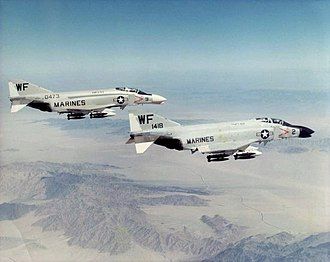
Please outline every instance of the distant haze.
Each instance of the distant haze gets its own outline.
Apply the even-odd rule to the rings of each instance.
[[[0,58],[1,74],[1,86],[5,86],[8,79],[21,78],[60,90],[121,85],[150,88],[157,87],[164,91],[169,89],[202,90],[230,88],[256,89],[329,89],[330,80],[327,61],[329,60],[329,19],[330,3],[325,1],[136,1],[6,1],[0,0],[1,43]]]

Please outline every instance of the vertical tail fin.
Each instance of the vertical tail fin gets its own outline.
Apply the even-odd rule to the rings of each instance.
[[[150,131],[159,131],[165,128],[177,126],[181,125],[178,123],[161,116],[153,113],[137,112],[130,112],[129,115],[130,124],[131,132],[141,132],[149,130]]]
[[[12,80],[14,81],[9,81],[8,85],[9,87],[9,92],[11,103],[11,112],[17,112],[26,106],[31,102],[33,101],[33,95],[48,93],[52,93],[52,92],[48,90],[28,82],[23,80]]]
[[[137,112],[130,112],[129,115],[130,126],[131,134],[131,138],[126,143],[135,143],[136,152],[139,154],[144,153],[162,134],[162,132],[158,132],[166,128],[176,126],[180,126],[180,124],[168,119],[153,113]]]
[[[48,93],[52,93],[52,92],[44,88],[40,87],[36,85],[23,80],[14,80],[8,82],[9,88],[10,98],[15,97],[31,95],[37,94]]]

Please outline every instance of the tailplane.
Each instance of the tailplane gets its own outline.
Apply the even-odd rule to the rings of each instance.
[[[141,154],[145,152],[154,142],[155,141],[150,141],[152,142],[145,142],[139,143],[135,143],[136,152],[137,154]]]
[[[11,113],[13,113],[17,112],[26,106],[27,106],[27,103],[21,103],[18,101],[13,101],[11,105]]]

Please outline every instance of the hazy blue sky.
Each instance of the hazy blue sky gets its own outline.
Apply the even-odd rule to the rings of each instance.
[[[114,85],[122,85],[152,87],[156,86],[161,89],[195,88],[248,88],[329,89],[329,73],[330,13],[330,1],[6,1],[0,0],[1,44],[1,84],[6,83],[8,79],[21,78],[47,87],[51,86],[61,90],[72,88],[104,87]]]

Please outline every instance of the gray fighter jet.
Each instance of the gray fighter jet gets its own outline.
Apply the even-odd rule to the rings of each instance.
[[[183,150],[190,150],[192,153],[199,152],[207,155],[208,162],[215,161],[223,161],[228,160],[231,155],[236,159],[250,159],[262,154],[253,144],[263,143],[265,144],[270,141],[275,140],[291,138],[305,138],[310,137],[315,132],[309,128],[290,124],[282,120],[273,118],[259,118],[243,121],[183,126],[178,123],[152,113],[130,112],[129,116],[131,132],[130,137],[126,144],[135,143],[136,151],[139,154],[144,153],[150,145],[154,143],[170,149]]]
[[[53,92],[26,81],[18,80],[20,81],[9,81],[9,89],[11,105],[11,112],[17,112],[26,106],[38,109],[42,111],[51,112],[56,112],[60,114],[67,114],[68,120],[73,119],[82,119],[89,114],[91,118],[102,118],[116,115],[112,108],[118,107],[122,109],[129,105],[148,104],[162,104],[167,100],[159,95],[146,93],[140,90],[124,87],[119,87],[110,89],[86,91],[66,92]]]

